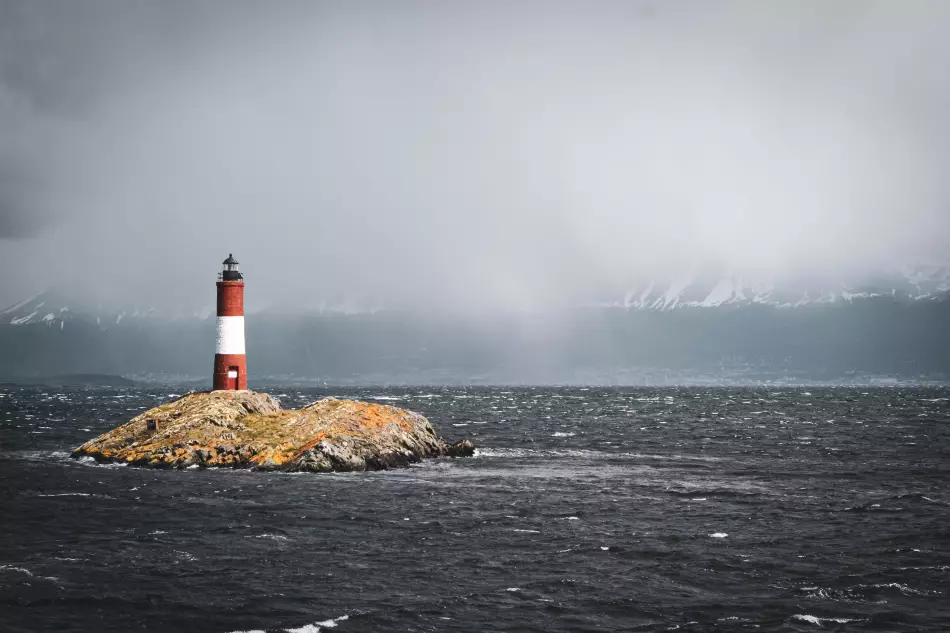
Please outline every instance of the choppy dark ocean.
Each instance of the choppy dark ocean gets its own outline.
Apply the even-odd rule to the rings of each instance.
[[[0,631],[290,631],[294,633],[396,631],[950,631],[950,390],[894,388],[873,389],[626,389],[576,388],[268,390],[292,407],[328,394],[382,401],[422,412],[449,439],[470,437],[480,446],[476,458],[432,461],[400,471],[350,474],[283,474],[222,470],[159,471],[82,463],[68,458],[70,449],[173,395],[171,390],[0,389]]]

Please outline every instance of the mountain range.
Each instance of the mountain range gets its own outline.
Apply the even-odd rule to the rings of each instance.
[[[778,283],[773,280],[759,280],[748,275],[730,274],[717,275],[694,271],[663,281],[649,280],[630,290],[623,297],[594,302],[582,307],[597,307],[665,311],[690,308],[740,307],[753,305],[792,308],[825,304],[848,303],[875,298],[888,298],[899,302],[940,301],[950,298],[950,263],[912,264],[884,270],[873,276],[856,279],[838,279],[833,282],[803,279]],[[39,324],[63,328],[67,322],[74,320],[93,321],[104,329],[137,319],[157,319],[174,320],[189,319],[206,320],[215,317],[214,303],[210,303],[185,310],[167,310],[158,305],[110,307],[55,289],[48,289],[0,310],[0,325],[22,325]],[[301,309],[297,306],[273,305],[256,312],[263,314],[347,314],[380,312],[378,309],[354,309],[351,305],[337,307],[325,305],[318,309]]]
[[[648,282],[626,294],[622,302],[614,304],[629,308],[663,310],[692,307],[701,308],[756,304],[787,308],[818,304],[826,304],[878,297],[889,297],[904,301],[941,300],[950,293],[950,263],[931,263],[908,265],[883,270],[875,275],[851,279],[845,278],[833,280],[798,279],[781,283],[738,274],[715,275],[692,272],[665,283]]]
[[[780,284],[760,283],[738,275],[690,274],[668,282],[648,282],[619,298],[552,312],[463,315],[431,311],[334,309],[296,310],[294,306],[274,305],[247,315],[248,364],[252,380],[345,383],[586,383],[611,384],[783,381],[857,381],[897,379],[944,380],[950,373],[950,264],[897,267],[858,282]],[[39,376],[104,372],[157,381],[209,381],[215,324],[213,304],[175,312],[152,306],[108,307],[52,289],[0,310],[0,379],[35,379]]]

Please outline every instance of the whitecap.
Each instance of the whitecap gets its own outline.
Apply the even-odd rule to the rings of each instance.
[[[929,592],[919,590],[894,582],[889,583],[881,583],[869,585],[859,585],[859,587],[884,588],[894,588],[906,595],[929,595]]]
[[[718,532],[708,535],[713,538],[725,538],[729,535],[721,532]]]
[[[37,497],[53,497],[76,496],[80,496],[84,497],[93,496],[89,493],[80,493],[77,492],[73,493],[63,493],[45,494],[37,493]]]
[[[816,618],[815,616],[811,615],[797,613],[791,617],[798,620],[819,626],[821,626],[821,618]]]
[[[31,571],[25,568],[15,566],[11,565],[0,565],[0,570],[7,570],[19,572],[27,575],[33,578],[34,574]]]
[[[129,466],[127,462],[108,462],[100,463],[90,456],[81,456],[77,461],[82,464],[95,467],[111,469],[125,467]]]
[[[339,622],[345,621],[349,619],[349,616],[345,614],[337,618],[327,620],[317,623],[317,625],[325,627],[332,628],[337,626]]]
[[[489,448],[483,448],[477,447],[474,452],[474,457],[525,457],[533,453],[528,449]]]
[[[268,539],[278,541],[285,541],[290,540],[285,536],[276,534],[264,533],[265,534],[254,535],[253,538]]]
[[[515,587],[510,587],[505,589],[505,591],[510,592],[520,592],[521,590],[521,588]]]
[[[330,619],[302,626],[302,627],[290,629],[290,628],[284,630],[288,633],[319,633],[321,627],[326,628],[333,628],[337,627],[339,622],[345,621],[348,619],[348,615],[344,615],[334,619]]]
[[[572,432],[559,432],[552,433],[552,437],[572,437],[576,435],[576,433]]]
[[[842,624],[861,621],[863,621],[858,619],[839,618],[829,617],[821,617],[805,614],[794,614],[793,618],[813,624],[820,627],[825,622],[832,622]]]
[[[539,530],[521,529],[513,529],[514,532],[531,533],[540,533],[540,531]]]
[[[0,571],[4,570],[8,570],[24,574],[31,578],[37,578],[43,580],[47,580],[56,583],[60,582],[58,578],[50,576],[38,576],[28,569],[27,568],[11,565],[0,565]]]

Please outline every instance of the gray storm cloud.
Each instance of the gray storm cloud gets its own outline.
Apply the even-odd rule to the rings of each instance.
[[[153,297],[184,306],[206,302],[210,280],[226,253],[236,253],[255,288],[248,301],[372,305],[534,308],[619,297],[642,280],[710,267],[766,277],[868,271],[895,262],[944,257],[950,242],[950,142],[949,7],[942,2],[514,2],[181,3],[105,2],[66,3],[25,0],[0,7],[0,266],[0,303],[57,283],[116,299]]]

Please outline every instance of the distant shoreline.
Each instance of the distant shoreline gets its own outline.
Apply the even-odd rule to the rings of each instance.
[[[117,387],[132,387],[141,383],[119,375],[90,373],[76,373],[47,376],[26,377],[18,376],[0,376],[0,385],[23,386],[94,386]]]

